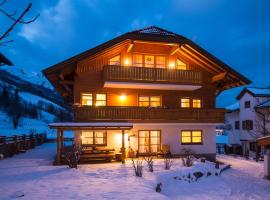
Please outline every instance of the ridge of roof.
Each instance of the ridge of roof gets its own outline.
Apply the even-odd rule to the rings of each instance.
[[[255,97],[259,96],[257,97],[262,96],[270,96],[270,88],[266,87],[267,88],[259,87],[244,87],[237,97],[235,98],[238,100],[243,96],[245,92],[247,92],[251,94],[251,95]]]

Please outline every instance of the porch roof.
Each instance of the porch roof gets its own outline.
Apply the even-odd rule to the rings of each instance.
[[[264,136],[266,137],[262,137],[257,139],[257,143],[261,145],[270,145],[270,136]]]
[[[129,130],[133,128],[133,124],[132,123],[124,122],[63,122],[59,123],[53,123],[49,124],[49,127],[52,129],[72,130],[93,129],[97,129],[116,130]]]

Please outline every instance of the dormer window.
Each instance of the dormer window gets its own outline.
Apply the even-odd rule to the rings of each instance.
[[[120,55],[116,55],[118,56],[112,57],[109,61],[109,65],[120,65]]]
[[[181,70],[187,70],[187,65],[179,59],[177,59],[176,64],[176,69]]]

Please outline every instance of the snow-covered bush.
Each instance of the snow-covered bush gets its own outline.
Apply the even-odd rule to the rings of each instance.
[[[173,164],[173,159],[169,157],[165,157],[164,160],[164,168],[165,170],[169,170]]]
[[[145,156],[144,159],[146,161],[148,168],[149,171],[152,172],[154,171],[153,166],[153,156],[149,155],[150,156]]]
[[[138,159],[135,161],[132,159],[132,165],[134,169],[135,175],[138,177],[142,177],[142,171],[143,165],[143,161]]]
[[[194,153],[192,150],[188,149],[182,149],[181,154],[183,156],[182,158],[182,162],[184,166],[189,167],[193,166],[194,160],[195,160]]]

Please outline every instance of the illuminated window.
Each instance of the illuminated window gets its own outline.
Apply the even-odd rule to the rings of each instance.
[[[160,151],[161,141],[161,131],[157,130],[141,130],[143,131],[139,131],[139,152],[142,153],[155,153]]]
[[[184,130],[186,131],[181,131],[181,143],[184,144],[202,144],[202,131],[198,130]]]
[[[141,55],[136,54],[134,55],[133,56],[133,66],[140,67],[144,66],[143,65],[143,56]]]
[[[153,68],[154,66],[154,56],[146,55],[145,54],[144,59],[145,67]]]
[[[166,68],[166,61],[164,56],[156,56],[156,67],[159,68]]]
[[[201,100],[199,99],[193,99],[192,102],[192,107],[195,108],[201,108]]]
[[[81,104],[84,105],[92,106],[93,104],[93,95],[90,93],[83,93],[81,97]]]
[[[98,106],[106,106],[106,94],[96,94],[96,100],[95,105]]]
[[[183,70],[187,70],[187,67],[185,63],[178,59],[177,58],[176,65],[176,69]]]
[[[106,145],[107,143],[107,135],[105,131],[83,131],[82,130],[81,137],[82,144],[87,145],[98,145],[96,146],[100,145],[103,146],[101,145]]]
[[[139,106],[142,107],[157,107],[161,106],[161,97],[159,96],[139,96]]]
[[[118,55],[114,57],[109,60],[109,65],[120,65],[120,55]]]
[[[190,108],[190,99],[188,98],[181,98],[181,108]]]

